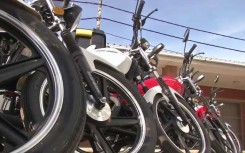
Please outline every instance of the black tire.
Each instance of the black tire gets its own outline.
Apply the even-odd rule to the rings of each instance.
[[[229,129],[229,133],[232,139],[233,140],[237,150],[237,153],[242,153],[241,145],[239,140],[235,134],[231,129]]]
[[[4,88],[7,88],[9,82],[12,86],[16,80],[33,72],[38,68],[42,67],[46,70],[50,78],[50,83],[51,87],[50,91],[51,95],[51,101],[53,101],[53,106],[47,114],[44,120],[35,125],[35,127],[29,124],[33,128],[30,132],[25,129],[31,130],[29,127],[19,127],[15,126],[10,122],[4,122],[1,120],[0,138],[1,142],[1,152],[17,152],[56,153],[64,152],[66,153],[73,152],[81,138],[84,127],[86,115],[86,106],[84,94],[84,89],[80,86],[81,82],[71,57],[63,45],[52,32],[35,17],[26,9],[24,5],[16,1],[1,0],[0,3],[0,27],[3,29],[30,49],[35,57],[28,58],[23,61],[15,61],[17,62],[3,67],[8,69],[8,66],[14,65],[18,66],[24,63],[24,66],[17,69],[22,72],[13,71],[11,74],[17,74],[3,83],[3,80],[0,85],[4,84]],[[17,131],[19,137],[23,136],[24,138],[23,142],[16,140],[11,140],[16,133]],[[3,132],[4,125],[8,126],[8,132]],[[34,61],[28,65],[26,62],[30,61],[30,60]],[[30,97],[22,97],[22,101]],[[41,63],[36,67],[36,61]],[[16,141],[15,145],[10,141]],[[22,121],[25,119],[21,116]],[[1,76],[5,73],[1,72]],[[12,133],[12,137],[8,135]],[[0,115],[4,115],[2,112]]]
[[[49,98],[49,94],[45,99],[46,94],[42,95],[42,97],[41,96],[39,91],[38,93],[38,90],[42,90],[47,93],[47,89],[50,88],[48,84],[49,81],[47,81],[47,72],[42,69],[38,69],[32,74],[27,77],[24,85],[22,90],[21,103],[23,108],[25,108],[23,112],[25,115],[25,120],[26,124],[32,123],[35,124],[42,121],[43,120],[47,110],[48,104],[48,103],[52,104],[51,99]],[[40,101],[40,97],[41,98],[43,98],[46,104],[46,107],[40,105],[43,103],[38,103],[35,101]]]
[[[224,134],[221,129],[218,125],[219,124],[216,124],[215,120],[209,119],[206,122],[208,123],[209,135],[211,142],[211,146],[213,150],[217,153],[238,153],[238,150],[236,149],[240,149],[240,153],[241,151],[240,144],[238,140],[232,131],[231,132],[229,128],[228,130],[228,134]],[[237,141],[235,140],[237,139]]]
[[[137,105],[139,106],[134,106],[136,111],[142,111],[138,114],[141,114],[142,120],[144,117],[145,123],[141,122],[143,128],[141,130],[139,125],[132,125],[134,126],[138,126],[137,135],[133,141],[131,138],[126,139],[127,135],[128,134],[122,135],[120,139],[125,138],[125,140],[114,144],[108,141],[107,142],[108,146],[103,146],[99,140],[98,142],[102,147],[104,152],[119,152],[122,146],[129,145],[133,147],[127,151],[130,152],[151,153],[155,151],[156,139],[156,129],[155,124],[152,113],[148,105],[142,96],[141,96],[136,87],[131,84],[122,74],[111,68],[102,64],[95,63],[97,71],[92,73],[96,80],[96,77],[106,79],[109,87],[114,89],[112,90],[119,91],[122,89],[124,90],[120,92],[120,96],[124,97],[124,98],[128,96],[132,101],[127,101],[127,105]],[[97,135],[96,137],[109,137],[112,133],[108,132],[111,128],[109,123],[104,129],[103,127],[99,128],[94,126],[88,125],[90,132],[88,133],[100,133],[98,131],[103,131],[100,136]],[[143,142],[138,142],[139,140],[136,138],[143,136]],[[121,126],[116,126],[122,129],[126,126],[122,124]],[[144,127],[145,136],[141,131]],[[112,111],[112,115],[111,124],[113,121],[113,110]],[[122,106],[120,111],[125,111]],[[139,150],[135,150],[138,144]],[[93,150],[93,152],[97,152],[99,150]],[[108,150],[104,149],[106,148],[111,148]],[[129,128],[125,128],[126,131]],[[96,138],[92,139],[96,141]],[[120,115],[116,117],[121,117]],[[91,143],[91,139],[87,138],[89,139]],[[121,123],[123,123],[123,119],[122,121]]]
[[[192,149],[197,150],[198,150],[198,152],[206,153],[210,153],[211,151],[211,145],[206,131],[203,125],[193,110],[183,99],[179,98],[178,97],[179,105],[182,109],[190,121],[191,125],[189,123],[188,127],[189,131],[184,132],[180,128],[180,126],[178,126],[176,117],[170,117],[170,116],[167,110],[167,106],[168,107],[172,108],[170,109],[172,110],[168,109],[175,114],[174,111],[173,106],[169,105],[164,98],[160,96],[156,96],[154,100],[153,107],[153,112],[155,116],[158,134],[158,143],[163,152],[170,153],[178,153],[187,152]],[[199,144],[201,143],[203,144],[194,146],[196,142],[192,139],[188,139],[187,134],[194,134],[190,132],[194,132],[199,133],[194,137],[199,137]],[[185,148],[184,145],[181,145],[180,139],[182,139],[188,149]],[[189,130],[193,127],[196,131]],[[168,126],[162,127],[167,124],[165,123],[169,123]],[[159,109],[160,107],[165,108],[163,109]],[[177,136],[181,135],[181,137]],[[191,148],[191,146],[193,147],[195,148]],[[183,128],[185,127],[184,125]]]

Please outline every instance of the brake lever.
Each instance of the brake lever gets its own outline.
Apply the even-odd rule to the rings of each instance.
[[[198,73],[200,72],[198,71],[197,71],[191,75],[191,79],[193,79],[194,76]]]
[[[143,27],[145,23],[147,18],[150,18],[148,17],[154,13],[155,12],[159,10],[157,8],[151,12],[141,21]]]
[[[202,52],[199,52],[201,53],[198,53],[194,55],[192,55],[193,57],[191,58],[193,58],[198,55],[204,55],[206,53]]]
[[[221,88],[217,87],[211,91],[213,92],[211,93],[216,93],[217,95],[217,91]]]
[[[188,53],[185,55],[186,56],[186,60],[188,58],[187,63],[190,64],[195,56],[197,56],[197,55],[205,54],[204,52],[198,53],[193,55],[193,54],[190,54]],[[188,57],[189,57],[189,58]]]

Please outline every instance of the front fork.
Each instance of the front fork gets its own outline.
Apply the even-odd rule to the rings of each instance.
[[[87,60],[83,54],[80,48],[77,44],[73,36],[70,31],[66,28],[64,20],[61,9],[57,9],[54,4],[52,0],[46,0],[46,2],[51,12],[51,14],[53,17],[56,25],[60,27],[59,28],[61,31],[61,36],[67,48],[73,57],[78,68],[88,86],[95,100],[93,103],[94,107],[98,110],[102,110],[104,106],[105,108],[106,99],[107,98],[103,97],[99,89],[98,90],[98,86],[95,81],[91,74],[92,74],[92,72],[88,64]],[[63,10],[64,13],[64,8],[62,8]]]
[[[233,149],[233,152],[236,153],[237,151],[237,149],[233,139],[232,138],[229,132],[230,129],[229,128],[216,114],[212,114],[215,116],[209,116],[214,118],[213,119],[214,121],[215,119],[215,123],[218,125],[215,127],[214,128],[220,128],[225,136],[226,136],[226,138],[229,143],[229,144],[233,145],[229,147],[233,147],[230,149]],[[209,108],[209,111],[215,111],[211,108]],[[211,119],[212,121],[212,118],[210,118]],[[215,129],[217,130],[219,129]]]
[[[163,94],[164,94],[169,98],[170,102],[174,107],[175,109],[178,113],[182,120],[183,125],[187,125],[189,123],[188,119],[181,108],[180,107],[178,103],[178,100],[176,96],[171,91],[167,84],[166,84],[160,75],[155,71],[153,71],[153,72],[157,79],[158,83],[162,89]]]
[[[63,30],[61,34],[62,38],[66,45],[68,49],[71,53],[76,64],[77,64],[78,68],[90,90],[93,95],[95,102],[94,106],[98,109],[100,110],[104,107],[106,102],[106,98],[102,96],[102,94],[99,89],[98,86],[95,81],[91,74],[92,74],[92,72],[87,62],[87,60],[83,54],[79,46],[78,46],[69,30]]]

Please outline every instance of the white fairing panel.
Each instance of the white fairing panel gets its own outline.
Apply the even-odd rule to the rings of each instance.
[[[88,61],[89,64],[93,72],[96,69],[94,63],[95,60],[99,61],[114,68],[115,69],[125,74],[128,72],[132,63],[132,61],[130,57],[126,54],[114,48],[106,48],[94,49],[94,46],[91,46],[86,49],[82,48],[81,48],[83,52],[84,55]]]

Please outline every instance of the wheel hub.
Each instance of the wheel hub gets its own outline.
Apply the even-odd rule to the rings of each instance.
[[[221,136],[224,140],[227,140],[227,137],[226,136],[220,128],[219,127],[218,131]]]
[[[189,125],[184,125],[182,120],[178,115],[176,122],[177,125],[180,130],[185,133],[189,133],[190,132],[190,128]]]
[[[111,115],[111,109],[108,103],[105,103],[105,106],[100,110],[97,109],[94,105],[95,100],[94,99],[91,95],[89,95],[87,101],[87,107],[86,111],[88,116],[93,120],[100,122],[106,122],[110,119]]]

